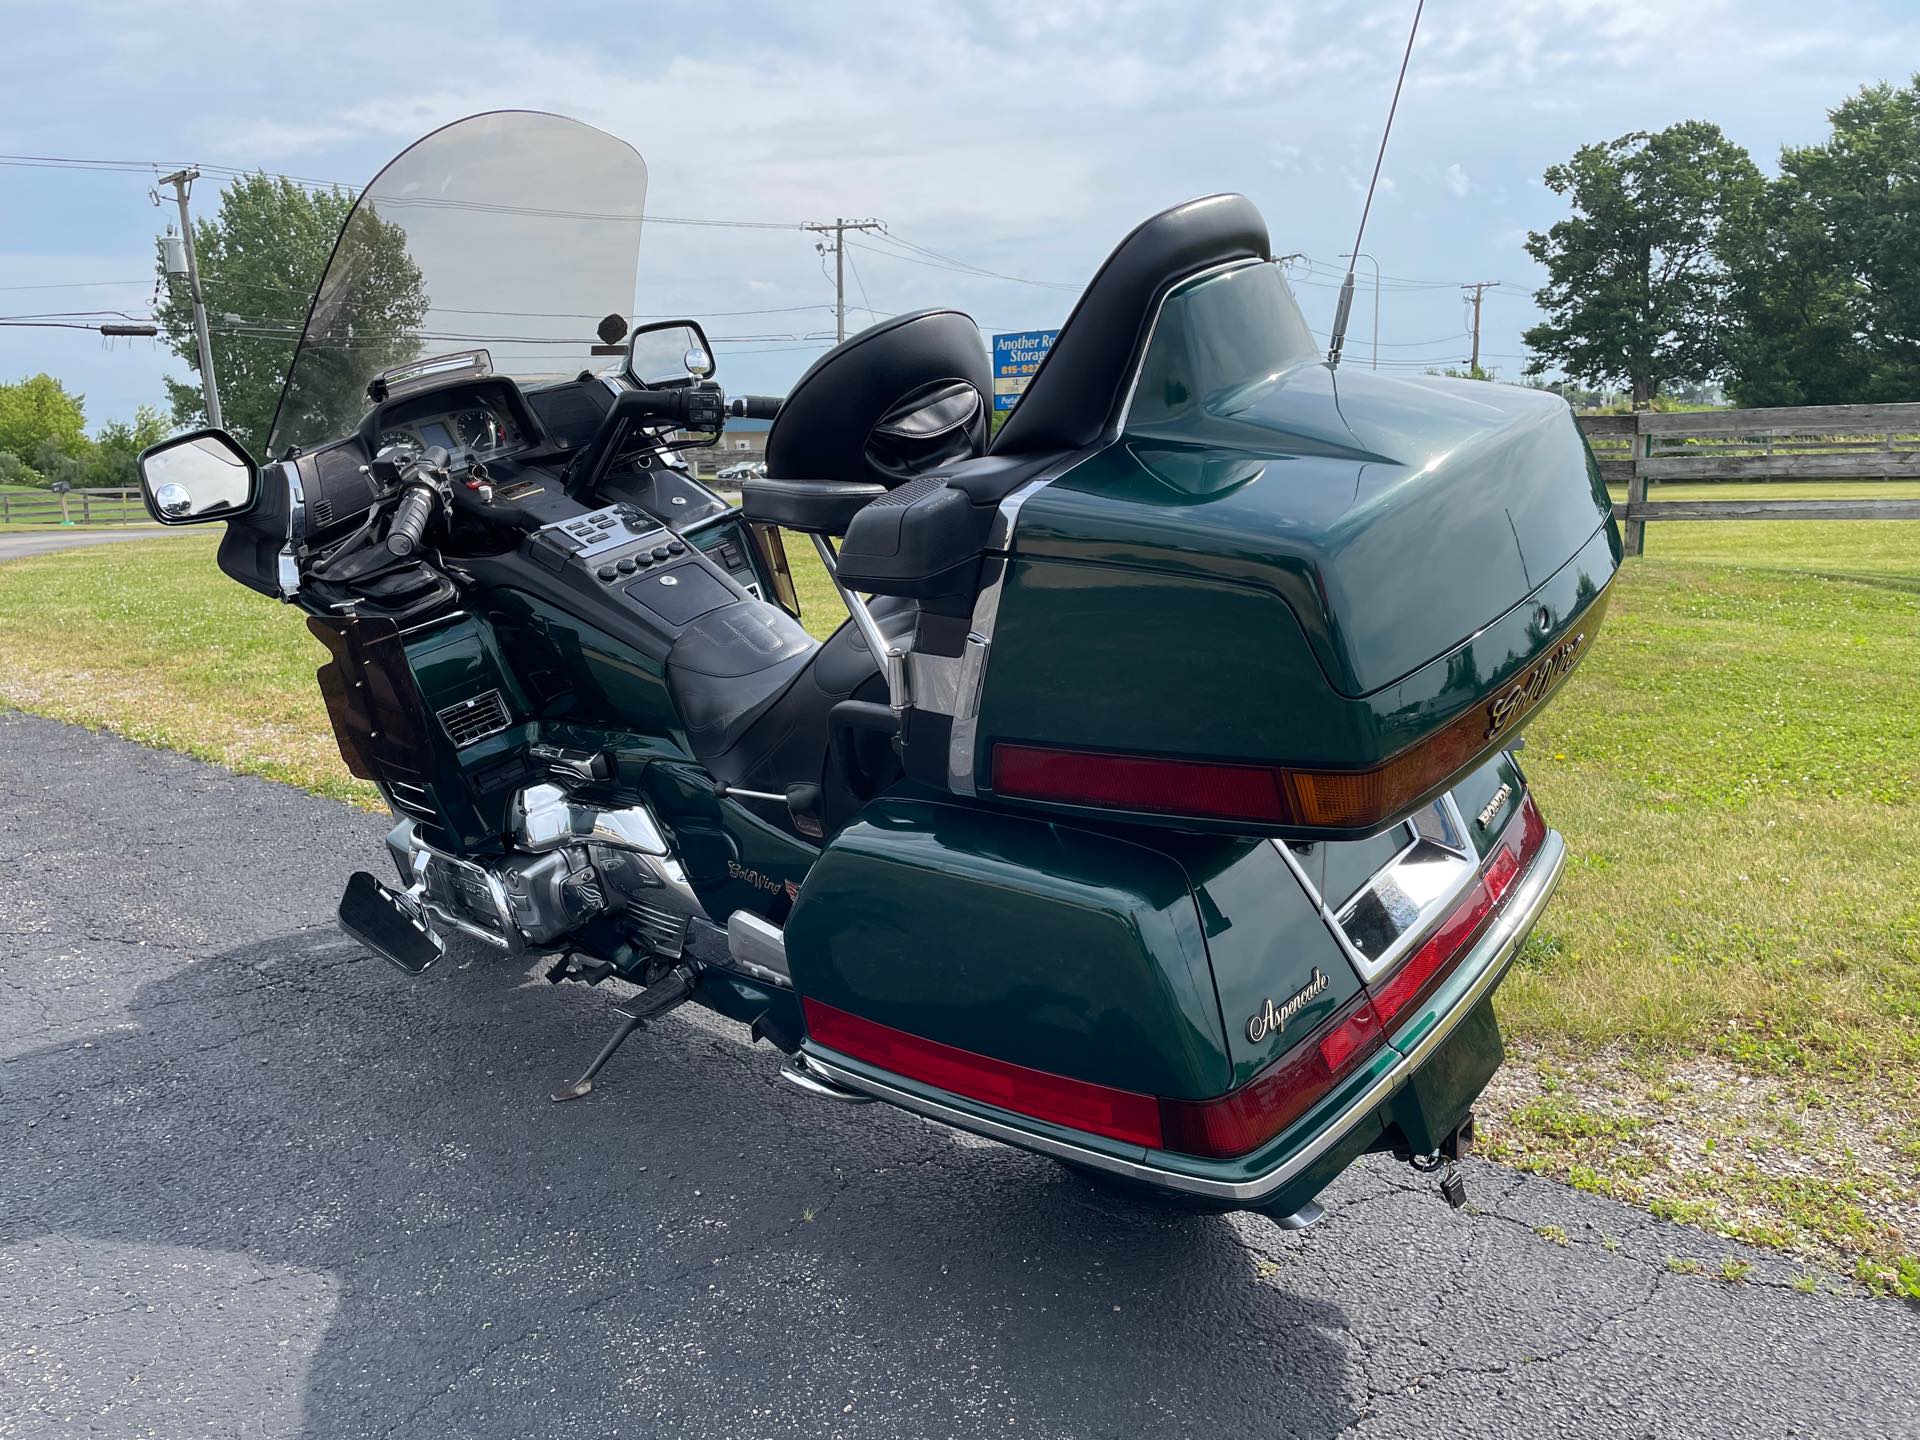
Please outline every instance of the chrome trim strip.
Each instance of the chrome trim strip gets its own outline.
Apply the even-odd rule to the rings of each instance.
[[[729,915],[726,930],[729,955],[734,965],[754,976],[787,989],[793,988],[786,955],[782,928],[749,911],[735,910]]]
[[[277,557],[276,580],[283,602],[290,601],[299,593],[299,551],[304,548],[306,528],[306,507],[303,484],[299,477],[296,461],[279,461],[287,485],[289,497],[286,540]]]
[[[1285,840],[1270,841],[1315,907],[1331,938],[1364,983],[1370,984],[1406,954],[1416,941],[1423,938],[1436,919],[1457,902],[1482,871],[1470,849],[1458,850],[1421,834],[1410,820],[1402,823],[1416,839],[1378,870],[1336,913],[1315,886]],[[1424,840],[1458,855],[1465,861],[1460,882],[1451,892],[1425,905],[1418,920],[1407,928],[1378,958],[1369,958],[1352,943],[1341,920],[1381,876],[1394,868]],[[1444,807],[1457,836],[1467,836],[1465,821],[1450,791],[1433,803]]]
[[[1371,1112],[1398,1090],[1500,981],[1553,894],[1566,864],[1565,844],[1558,832],[1549,831],[1540,853],[1491,930],[1475,949],[1486,954],[1480,974],[1447,1014],[1350,1107],[1277,1167],[1252,1180],[1236,1183],[1198,1176],[1144,1161],[1129,1160],[1043,1136],[933,1100],[847,1070],[811,1052],[807,1056],[810,1069],[834,1084],[882,1099],[940,1123],[1160,1187],[1218,1200],[1246,1202],[1259,1200],[1289,1184],[1349,1134]]]
[[[983,567],[983,583],[975,603],[962,656],[946,658],[946,664],[954,670],[947,785],[955,794],[976,794],[975,747],[979,709],[1009,561],[1004,553],[988,557]],[[1051,468],[1013,490],[998,504],[986,544],[990,551],[1009,552],[1021,509],[1031,495],[1079,462],[1078,452],[1061,465]]]
[[[815,1097],[853,1104],[871,1103],[875,1097],[858,1091],[847,1089],[817,1072],[819,1067],[804,1055],[796,1055],[779,1072],[780,1078],[802,1092]]]

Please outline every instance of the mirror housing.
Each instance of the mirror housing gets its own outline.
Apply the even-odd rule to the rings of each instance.
[[[677,319],[637,327],[629,337],[625,370],[628,378],[647,388],[692,384],[710,379],[717,369],[708,339],[698,321]]]
[[[249,512],[259,497],[259,472],[256,463],[232,437],[222,430],[209,428],[178,435],[142,451],[138,460],[143,496],[151,518],[164,525],[196,524],[236,518]]]

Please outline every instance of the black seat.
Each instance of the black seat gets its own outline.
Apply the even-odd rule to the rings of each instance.
[[[852,622],[844,624],[824,643],[815,642],[783,612],[758,602],[740,602],[698,618],[680,637],[667,657],[667,680],[696,758],[718,781],[731,786],[782,794],[792,783],[822,783],[829,748],[828,715],[842,699],[886,700],[886,687],[877,661]],[[918,607],[899,599],[878,599],[870,607],[886,639],[904,641],[914,628]]]
[[[1117,424],[1153,318],[1170,288],[1201,271],[1232,261],[1270,258],[1268,234],[1258,210],[1243,195],[1221,194],[1186,202],[1144,221],[1117,246],[1086,288],[1017,405],[983,457],[949,466],[860,510],[849,524],[841,551],[841,577],[853,588],[920,599],[929,609],[962,614],[977,590],[980,558],[1001,500],[1053,464],[1102,442]]]

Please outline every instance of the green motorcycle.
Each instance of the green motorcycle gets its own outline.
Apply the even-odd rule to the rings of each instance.
[[[633,294],[647,174],[639,155],[612,136],[552,115],[506,112],[459,121],[409,147],[359,197],[320,280],[261,466],[218,430],[174,438],[141,458],[149,509],[162,524],[225,522],[218,564],[235,581],[301,608],[331,657],[318,674],[345,762],[391,805],[393,880],[353,876],[339,918],[366,947],[417,975],[455,938],[559,981],[613,987],[622,1024],[563,1100],[586,1094],[613,1049],[648,1020],[688,1000],[738,1020],[785,1054],[783,1077],[823,1101],[882,1101],[1188,1206],[1257,1210],[1293,1227],[1318,1217],[1313,1197],[1358,1155],[1383,1150],[1432,1166],[1470,1140],[1473,1103],[1503,1058],[1490,997],[1549,898],[1565,861],[1514,760],[1520,731],[1592,647],[1621,551],[1605,488],[1564,403],[1511,387],[1338,371],[1320,357],[1250,202],[1220,194],[1164,211],[1128,234],[1093,278],[1013,413],[990,441],[988,359],[970,318],[938,309],[887,319],[825,354],[782,400],[724,394],[701,326],[594,318]],[[748,479],[737,509],[700,483],[684,458],[740,416],[770,417],[766,477]],[[816,550],[848,614],[824,643],[800,626],[788,542]]]

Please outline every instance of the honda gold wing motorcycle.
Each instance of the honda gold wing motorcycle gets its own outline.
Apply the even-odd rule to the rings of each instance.
[[[348,934],[413,975],[453,942],[621,996],[615,1037],[559,1099],[583,1096],[615,1047],[649,1019],[690,1001],[737,1020],[783,1054],[783,1077],[822,1101],[881,1101],[1175,1203],[1310,1223],[1323,1186],[1368,1151],[1436,1165],[1469,1142],[1474,1101],[1503,1059],[1491,996],[1548,901],[1565,861],[1514,757],[1520,732],[1592,648],[1622,550],[1605,488],[1566,405],[1555,396],[1488,384],[1335,370],[1318,352],[1250,201],[1218,194],[1159,213],[1126,236],[1092,278],[1017,406],[989,439],[992,379],[975,322],[944,308],[889,318],[827,352],[781,400],[725,394],[696,320],[630,325],[647,177],[640,155],[607,133],[554,116],[513,111],[464,119],[407,148],[359,196],[317,287],[261,465],[219,430],[175,437],[141,457],[147,504],[161,524],[225,523],[217,563],[234,581],[298,607],[330,656],[318,676],[345,763],[392,807],[391,876],[353,875],[338,912]],[[698,481],[685,456],[741,417],[770,418],[765,467],[736,508]],[[847,615],[824,642],[801,627],[790,555],[805,546],[826,569]]]

